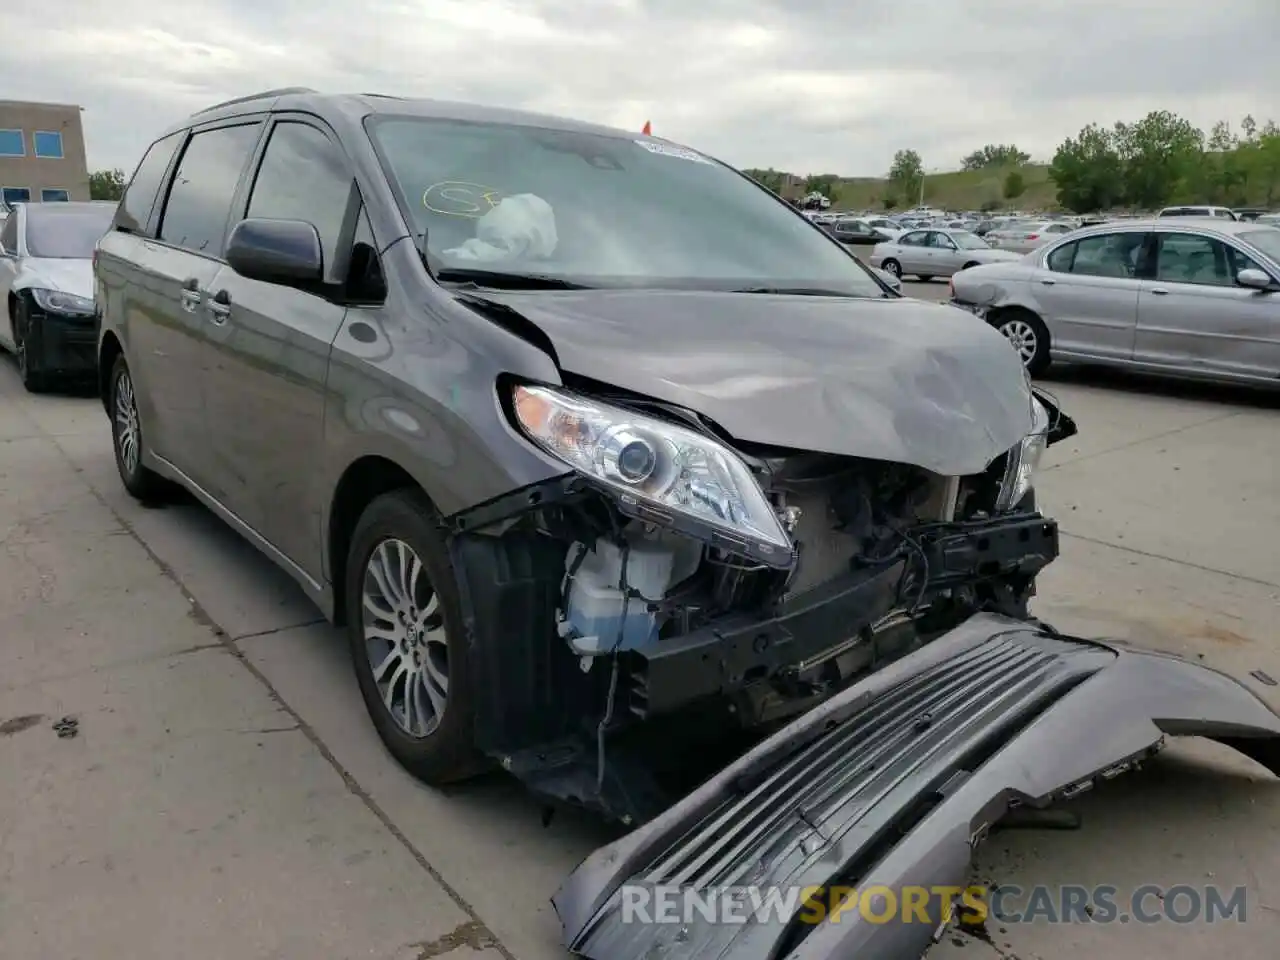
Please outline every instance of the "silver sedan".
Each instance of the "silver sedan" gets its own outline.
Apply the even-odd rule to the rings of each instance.
[[[985,239],[995,248],[1022,254],[1028,253],[1041,247],[1076,229],[1077,225],[1069,222],[1053,220],[1018,220],[986,233]]]
[[[1018,259],[1017,255],[992,249],[983,239],[967,231],[948,229],[920,229],[905,232],[891,242],[876,244],[869,258],[870,264],[900,278],[904,275],[915,275],[926,281],[935,277],[950,277],[962,270],[979,265]]]
[[[1014,262],[977,267],[953,278],[953,303],[980,315],[1006,335],[1032,374],[1040,373],[1054,360],[1109,364],[1174,375],[1280,387],[1280,228],[1245,222],[1167,218],[1151,220],[1119,221],[1077,231]]]

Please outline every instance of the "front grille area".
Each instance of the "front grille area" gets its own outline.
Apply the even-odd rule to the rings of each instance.
[[[779,870],[789,860],[795,867],[848,832],[906,779],[948,754],[948,748],[975,735],[975,729],[997,725],[1003,715],[1025,706],[1026,695],[1044,683],[1061,659],[1054,642],[1034,645],[998,637],[914,677],[880,697],[776,767],[760,783],[723,803],[643,872],[641,882],[703,889],[780,880]]]

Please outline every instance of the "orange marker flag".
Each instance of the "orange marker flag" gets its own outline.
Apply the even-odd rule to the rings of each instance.
[[[643,135],[651,135],[651,125],[650,121],[646,121],[642,130]]]

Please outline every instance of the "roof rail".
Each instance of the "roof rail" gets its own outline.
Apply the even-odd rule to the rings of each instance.
[[[294,94],[314,94],[319,92],[309,87],[295,86],[268,90],[231,99],[208,106],[196,112],[198,114],[209,112],[225,107],[261,99],[272,99],[282,96]]]

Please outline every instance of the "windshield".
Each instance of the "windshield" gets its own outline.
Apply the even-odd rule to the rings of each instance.
[[[105,204],[100,207],[71,208],[61,205],[56,209],[47,209],[33,205],[27,207],[26,222],[26,240],[28,256],[38,258],[71,259],[91,259],[96,242],[108,231],[115,212],[114,208]]]
[[[430,118],[374,117],[368,125],[389,179],[397,187],[408,218],[426,237],[427,257],[433,269],[470,268],[557,278],[583,286],[712,289],[776,288],[825,290],[855,296],[882,297],[885,291],[851,255],[784,202],[739,174],[691,150],[652,138],[613,136],[502,123],[476,123]]]
[[[960,249],[985,249],[989,246],[982,238],[967,232],[953,232],[950,235]]]
[[[1263,229],[1246,231],[1238,236],[1242,241],[1251,245],[1262,252],[1273,261],[1280,263],[1280,229],[1269,227]]]

